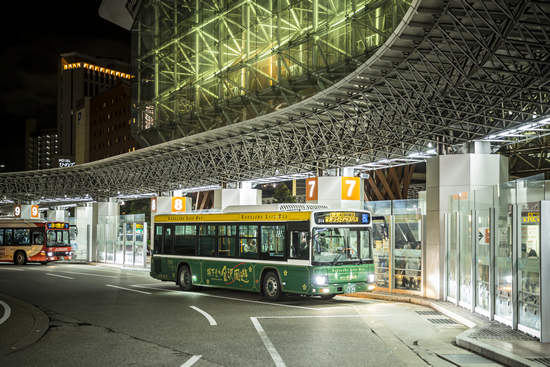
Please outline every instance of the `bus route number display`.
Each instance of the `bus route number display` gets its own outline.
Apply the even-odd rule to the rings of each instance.
[[[370,223],[370,213],[354,212],[326,212],[324,213],[315,213],[315,224],[340,224],[363,225]]]

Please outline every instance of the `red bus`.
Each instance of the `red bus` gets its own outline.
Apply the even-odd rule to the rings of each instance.
[[[71,260],[71,247],[69,239],[69,222],[50,222],[37,220],[13,219],[7,219],[5,220],[0,220],[0,262],[12,262],[17,265],[23,265],[29,262],[37,262],[45,265],[49,262],[61,260]]]

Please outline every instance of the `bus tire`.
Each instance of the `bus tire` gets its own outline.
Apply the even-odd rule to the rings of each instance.
[[[27,258],[25,252],[21,251],[17,251],[14,255],[14,264],[17,265],[25,265],[27,261]]]
[[[282,291],[281,284],[278,275],[274,272],[270,271],[272,272],[268,272],[264,278],[263,287],[263,291],[264,295],[268,300],[273,302],[277,302],[283,299],[284,295]]]
[[[188,267],[186,266],[181,266],[178,272],[178,280],[179,286],[182,291],[193,291],[197,288],[192,284],[192,276],[190,271]]]

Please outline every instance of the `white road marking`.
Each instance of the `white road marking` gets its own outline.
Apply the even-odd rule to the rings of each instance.
[[[285,364],[262,327],[257,319],[284,319],[307,318],[358,318],[363,316],[361,315],[324,315],[322,316],[275,316],[255,317],[251,317],[252,321],[264,344],[268,350],[273,360],[278,367],[286,366]]]
[[[11,314],[11,309],[7,304],[2,301],[0,301],[0,305],[2,305],[3,306],[5,310],[4,315],[0,320],[0,324],[4,323],[10,316]]]
[[[206,297],[218,298],[242,302],[253,303],[265,305],[269,306],[286,307],[302,309],[318,311],[329,309],[333,308],[315,308],[299,306],[289,305],[278,303],[272,303],[257,301],[247,300],[228,297],[206,294],[198,292],[183,292],[179,290],[165,289],[161,289],[154,287],[142,285],[132,285],[130,286],[148,289],[161,290],[167,292],[175,292],[179,293],[183,295],[188,294],[196,295]]]
[[[68,279],[75,279],[71,277],[68,277],[60,275],[50,273],[46,273],[46,275],[54,276]]]
[[[199,308],[194,306],[190,306],[190,308],[191,308],[202,314],[202,315],[206,317],[209,322],[211,326],[216,326],[217,324],[215,320],[207,313]]]
[[[146,294],[152,294],[152,293],[140,291],[132,289],[122,287],[106,284],[106,286],[116,288],[125,290],[139,293]]]
[[[203,356],[201,355],[194,355],[194,356],[187,361],[187,362],[180,366],[181,367],[189,367],[193,365],[196,362]]]
[[[255,327],[263,342],[271,356],[277,367],[281,367],[286,366],[281,357],[275,348],[267,335],[262,327],[258,321],[256,317],[250,317]]]
[[[13,267],[9,267],[5,266],[7,267],[2,266],[1,268],[0,266],[0,269],[14,270],[17,271],[24,271],[24,269],[21,269]]]
[[[81,275],[87,275],[101,277],[116,278],[120,278],[120,276],[97,274],[80,272],[64,271],[57,271],[60,273],[74,274]],[[52,269],[33,269],[31,270],[40,271],[52,271]]]

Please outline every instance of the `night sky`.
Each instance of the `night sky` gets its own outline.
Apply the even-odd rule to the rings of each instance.
[[[57,68],[60,54],[76,51],[87,55],[122,58],[125,62],[130,62],[130,32],[101,18],[98,13],[102,0],[75,2],[32,2],[16,1],[7,3],[3,10],[4,20],[2,24],[2,44],[0,48],[0,118],[2,129],[0,147],[0,164],[4,164],[6,168],[0,168],[0,172],[24,171],[25,141],[25,120],[33,118],[46,121],[53,127],[57,127]],[[15,20],[16,25],[11,25],[10,17]]]

